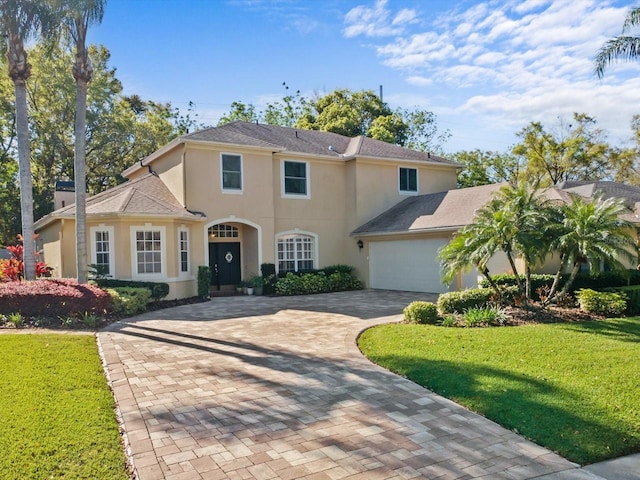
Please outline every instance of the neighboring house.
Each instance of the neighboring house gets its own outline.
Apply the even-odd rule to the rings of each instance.
[[[405,268],[424,265],[435,279],[440,274],[433,247],[442,245],[454,230],[436,232],[437,241],[424,251],[403,240],[410,237],[402,229],[373,235],[359,227],[406,199],[413,200],[425,195],[455,189],[458,164],[446,159],[364,137],[349,138],[337,134],[234,121],[221,127],[207,129],[177,138],[122,174],[129,181],[86,200],[89,263],[102,265],[113,278],[168,282],[171,288],[169,299],[196,295],[196,274],[200,264],[212,267],[211,284],[216,288],[236,284],[260,273],[261,263],[274,263],[278,272],[306,270],[336,264],[351,264],[368,287],[442,292],[441,283],[396,283],[389,280],[414,275]],[[66,205],[36,222],[41,251],[57,277],[75,277],[75,205]],[[435,235],[427,230],[419,234],[428,242]]]

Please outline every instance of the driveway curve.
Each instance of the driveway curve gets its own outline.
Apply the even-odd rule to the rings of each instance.
[[[435,295],[369,290],[297,297],[229,297],[145,314],[113,324],[97,335],[124,427],[130,457],[138,479],[417,479],[526,479],[575,469],[577,465],[405,379],[368,362],[354,344],[358,333],[369,325],[400,320],[402,308],[415,299],[435,300]]]

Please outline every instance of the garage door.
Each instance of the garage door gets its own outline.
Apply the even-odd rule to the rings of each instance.
[[[370,281],[372,288],[438,293],[446,292],[449,288],[441,283],[439,263],[437,256],[438,250],[448,243],[448,239],[431,239],[427,240],[386,241],[378,242],[371,242],[369,251]]]

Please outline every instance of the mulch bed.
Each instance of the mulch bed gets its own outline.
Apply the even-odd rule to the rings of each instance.
[[[566,322],[576,322],[598,320],[605,318],[597,315],[587,313],[577,308],[566,308],[555,306],[549,306],[543,309],[538,305],[534,304],[526,308],[506,307],[504,309],[511,319],[510,325],[536,324],[540,324]]]

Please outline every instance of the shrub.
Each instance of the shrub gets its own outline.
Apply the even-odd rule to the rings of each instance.
[[[479,307],[484,306],[494,299],[495,293],[492,289],[477,288],[458,291],[448,292],[440,295],[437,302],[438,311],[441,316],[449,313],[460,313],[470,308]]]
[[[7,316],[10,323],[12,324],[17,328],[21,328],[24,323],[24,319],[23,315],[19,312],[14,312],[12,313],[11,313]]]
[[[330,274],[328,279],[329,281],[329,290],[333,292],[355,290],[361,289],[362,285],[360,281],[347,273],[341,272],[335,272]]]
[[[462,315],[462,319],[466,327],[489,326],[505,325],[508,320],[508,316],[500,307],[487,305],[483,307],[475,307],[467,309]]]
[[[576,296],[578,300],[581,309],[589,313],[606,316],[618,316],[625,312],[627,305],[626,295],[621,292],[600,292],[590,289],[582,289],[576,292]]]
[[[11,253],[11,258],[7,259],[0,259],[0,282],[21,281],[24,277],[24,266],[23,255],[24,251],[22,234],[17,234],[18,244],[14,246],[7,246],[7,250]],[[37,278],[46,277],[50,277],[53,268],[48,266],[43,262],[37,260],[38,254],[36,251],[36,257],[35,274]],[[34,240],[38,238],[38,234],[34,234]]]
[[[300,277],[302,284],[302,291],[308,294],[323,293],[328,292],[330,288],[329,280],[324,273],[319,273],[315,274],[305,274]]]
[[[152,286],[151,292],[151,297],[157,301],[165,297],[169,294],[170,288],[167,283],[157,283]]]
[[[198,296],[202,298],[207,298],[209,295],[209,289],[211,278],[211,272],[209,266],[198,266],[197,284],[197,288]]]
[[[103,289],[124,287],[133,288],[145,288],[149,290],[151,296],[154,300],[158,300],[168,295],[170,288],[167,283],[151,282],[126,280],[103,278],[96,278],[91,281]]]
[[[612,292],[621,293],[625,295],[627,299],[627,308],[626,313],[633,315],[640,313],[640,285],[629,285],[631,286],[616,287],[605,289],[605,291]]]
[[[336,264],[338,265],[333,265],[322,268],[321,271],[325,273],[325,275],[329,276],[335,273],[348,274],[346,275],[352,276],[354,268],[350,265]]]
[[[404,308],[403,312],[405,320],[412,323],[427,324],[435,324],[438,322],[439,318],[436,304],[424,301],[414,301]]]
[[[362,288],[361,282],[349,274],[343,272],[337,271],[328,276],[322,271],[318,271],[314,273],[299,273],[289,272],[283,277],[278,279],[275,285],[275,292],[280,295],[299,295],[353,290]]]
[[[126,287],[119,287],[117,288],[107,289],[107,291],[112,298],[113,305],[112,312],[118,315],[131,316],[145,311],[151,296],[151,294],[148,289],[144,288]]]
[[[454,314],[448,314],[443,317],[441,325],[444,327],[454,327],[458,326],[458,319],[456,315]]]
[[[0,283],[0,313],[20,312],[24,317],[33,317],[44,316],[49,317],[81,315],[85,312],[100,315],[108,311],[111,306],[111,299],[108,293],[94,285],[86,284],[79,284],[74,280],[48,279],[41,279],[33,281],[14,282]]]

